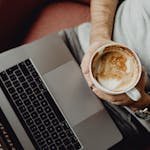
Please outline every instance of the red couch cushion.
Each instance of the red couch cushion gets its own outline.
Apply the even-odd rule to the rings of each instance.
[[[33,24],[24,41],[24,43],[27,43],[33,41],[46,35],[50,33],[58,31],[65,28],[73,27],[82,23],[90,20],[90,9],[88,5],[84,5],[79,3],[71,2],[58,2],[56,3],[50,4],[41,11],[41,12]]]

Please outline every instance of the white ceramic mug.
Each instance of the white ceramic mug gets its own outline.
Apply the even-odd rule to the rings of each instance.
[[[134,101],[138,101],[141,97],[141,95],[137,88],[135,87],[139,81],[141,76],[142,70],[142,66],[139,58],[136,53],[132,50],[124,46],[124,45],[113,42],[108,44],[101,46],[103,47],[98,48],[91,58],[89,67],[90,75],[92,81],[95,86],[104,92],[108,94],[115,95],[126,93],[130,98],[130,99]],[[104,87],[95,79],[93,75],[92,68],[93,67],[92,64],[94,58],[97,54],[97,52],[100,56],[102,55],[105,48],[110,46],[120,46],[128,49],[129,52],[129,49],[132,53],[138,64],[139,70],[138,75],[135,82],[128,88],[122,91],[113,91],[109,90]]]

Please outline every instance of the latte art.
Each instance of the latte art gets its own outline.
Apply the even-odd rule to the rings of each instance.
[[[106,47],[101,55],[98,52],[95,56],[93,60],[92,66],[93,74],[94,78],[105,88],[114,92],[123,91],[129,88],[137,80],[139,71],[138,68],[138,63],[135,58],[131,51],[126,48],[119,46],[115,46],[117,45],[113,46]]]

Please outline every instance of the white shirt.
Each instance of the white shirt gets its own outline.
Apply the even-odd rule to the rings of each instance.
[[[115,20],[114,30],[113,37],[114,41],[122,43],[126,45],[130,48],[134,50],[138,55],[140,57],[141,61],[149,75],[150,75],[150,0],[125,0],[120,6],[117,12]]]

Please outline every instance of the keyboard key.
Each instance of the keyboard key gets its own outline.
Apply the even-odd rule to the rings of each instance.
[[[25,80],[26,79],[22,76],[21,76],[18,78],[20,82],[24,82]]]
[[[29,88],[25,90],[28,95],[31,95],[33,93],[31,88]]]
[[[43,138],[39,138],[37,141],[40,146],[44,145],[45,143],[45,142]]]
[[[52,137],[51,139],[50,137],[46,139],[47,144],[49,145],[53,144],[53,142]]]
[[[18,87],[17,90],[18,93],[22,93],[24,91],[22,87]]]
[[[19,109],[21,113],[25,112],[26,110],[25,106],[20,106]]]
[[[39,94],[37,97],[40,101],[44,99],[44,98],[42,94]]]
[[[36,99],[35,95],[31,94],[33,95],[29,95],[30,100],[32,101],[36,100]]]
[[[23,62],[19,64],[19,66],[24,75],[26,76],[30,75],[30,74],[26,67],[24,63]]]
[[[19,95],[17,93],[13,93],[12,96],[13,99],[15,100],[19,99]]]
[[[38,74],[35,70],[33,73],[32,71],[32,75],[34,78],[38,77]]]
[[[64,129],[60,126],[57,126],[56,129],[57,132],[62,132],[63,130]]]
[[[47,128],[50,133],[54,132],[55,130],[53,126],[50,126]]]
[[[4,81],[8,80],[8,76],[7,76],[6,72],[1,72],[0,75],[3,81]]]
[[[30,129],[33,133],[37,131],[38,130],[36,126],[34,124],[30,126]]]
[[[22,74],[23,73],[19,70],[16,70],[15,73],[17,76],[21,76]]]
[[[40,93],[40,90],[37,88],[33,89],[33,90],[36,95]]]
[[[36,78],[35,79],[35,80],[38,85],[41,84],[42,84],[42,80],[38,77]]]
[[[65,146],[61,145],[59,148],[59,150],[66,150]]]
[[[62,123],[62,128],[63,126],[64,130],[66,130],[70,129],[68,123],[66,121]]]
[[[49,150],[49,149],[46,143],[44,146],[43,144],[42,148],[41,146],[42,150]]]
[[[16,81],[17,79],[15,75],[13,74],[9,76],[11,80],[12,81]]]
[[[27,98],[27,95],[24,93],[23,92],[20,96],[22,100],[23,98],[23,100]]]
[[[46,88],[43,84],[39,84],[39,88],[42,90],[46,90]]]
[[[26,122],[30,127],[33,123],[33,120],[30,118],[26,120]]]
[[[30,85],[32,89],[36,88],[37,86],[35,82],[31,82]]]
[[[45,107],[49,104],[45,101],[42,101],[41,104],[44,108]]]
[[[37,131],[39,129],[34,125],[36,124],[34,124],[30,126],[30,129],[33,133]]]
[[[19,99],[17,100],[15,101],[17,102],[15,102],[17,106],[23,105],[22,101]]]
[[[68,137],[70,137],[74,136],[73,132],[70,130],[68,130],[67,133]]]
[[[14,80],[16,81],[13,81],[13,84],[15,88],[20,86],[20,84],[18,80]]]
[[[25,82],[23,83],[22,84],[23,88],[26,89],[30,86],[27,84],[29,83]]]
[[[30,114],[28,112],[24,112],[26,113],[23,113],[23,118],[26,119],[30,117]]]
[[[68,136],[63,132],[59,134],[62,139],[63,139]]]
[[[25,64],[28,66],[32,65],[31,61],[28,59],[26,61],[25,59]]]
[[[38,127],[41,132],[43,132],[45,130],[45,126],[43,124]]]
[[[33,82],[34,80],[32,76],[28,76],[27,78],[28,82]]]
[[[49,133],[46,131],[42,133],[42,134],[44,138],[48,138],[49,137]]]
[[[47,118],[45,121],[44,119],[44,124],[47,126],[51,124],[49,120]]]
[[[63,142],[59,139],[58,138],[55,142],[57,146],[60,146],[62,143]]]
[[[55,119],[55,116],[53,112],[52,111],[49,115],[48,113],[48,116],[50,120]]]
[[[8,70],[12,72],[13,72],[17,70],[18,70],[18,66],[16,65],[12,67]]]
[[[12,87],[8,89],[9,93],[13,94],[14,92],[15,94],[15,89]]]
[[[13,73],[13,70],[10,68],[6,70],[7,74],[10,75]]]
[[[38,107],[37,110],[37,111],[39,114],[43,112],[43,111],[42,107]]]
[[[30,113],[34,111],[34,107],[31,105],[27,106],[28,108],[28,110]]]
[[[38,116],[39,115],[35,112],[34,111],[31,115],[33,119],[37,118]]]
[[[53,110],[48,106],[44,109],[47,114],[51,112]]]
[[[12,86],[11,82],[10,81],[6,81],[8,82],[5,82],[6,87],[8,88]]]
[[[33,134],[36,140],[40,138],[41,138],[41,133],[38,131],[34,132]]]
[[[66,145],[70,144],[70,140],[67,138],[66,137],[63,141],[64,144]]]
[[[55,144],[54,144],[50,146],[50,150],[57,150],[57,148]]]
[[[39,126],[41,123],[42,125],[42,122],[40,118],[39,118],[35,119],[36,126],[37,124]]]
[[[76,143],[75,146],[76,149],[81,149],[81,145],[78,143]]]
[[[41,120],[45,120],[47,117],[45,113],[41,113],[43,114],[40,114],[40,117],[43,119]]]
[[[53,139],[55,139],[59,138],[58,134],[55,132],[51,134]]]
[[[44,92],[44,95],[53,109],[53,110],[55,113],[55,114],[59,120],[61,122],[65,120],[65,119],[57,106],[54,100],[51,96],[49,92],[47,91],[48,92]]]
[[[72,143],[77,143],[78,141],[75,136],[74,136],[70,138]]]
[[[41,104],[37,101],[33,101],[34,108],[35,107],[41,106],[39,105]]]
[[[72,146],[74,145],[69,145],[68,147],[67,145],[67,150],[74,150],[76,149]]]
[[[28,70],[31,72],[35,70],[33,66],[34,65],[30,65],[29,67],[28,65]]]
[[[24,100],[24,104],[28,107],[30,104],[31,106],[31,102],[27,99],[28,100]]]
[[[55,126],[59,125],[59,121],[57,119],[53,119],[55,120],[52,120],[52,124]]]

